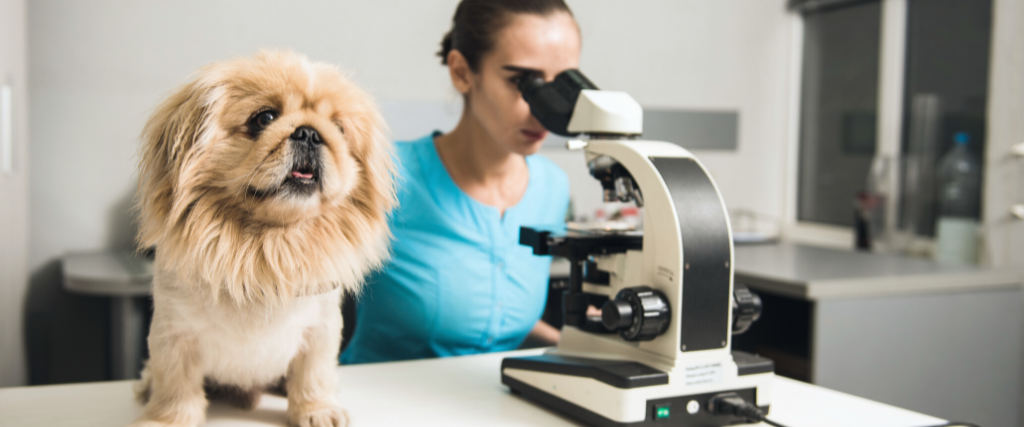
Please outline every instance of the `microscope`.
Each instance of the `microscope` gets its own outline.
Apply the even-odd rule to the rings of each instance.
[[[774,362],[751,354],[730,351],[732,334],[743,333],[760,314],[760,298],[734,281],[733,243],[726,208],[712,177],[689,151],[673,143],[641,140],[643,109],[625,92],[601,91],[577,70],[567,70],[548,83],[537,75],[526,75],[518,85],[533,114],[549,131],[569,137],[569,149],[583,149],[591,175],[602,184],[605,201],[634,202],[642,211],[642,230],[584,229],[562,226],[521,227],[520,244],[531,246],[534,254],[566,257],[571,263],[569,287],[563,297],[564,325],[559,345],[538,356],[504,358],[501,369],[502,383],[522,396],[594,426],[721,426],[762,420],[771,402]],[[590,306],[600,307],[600,316],[587,313]]]

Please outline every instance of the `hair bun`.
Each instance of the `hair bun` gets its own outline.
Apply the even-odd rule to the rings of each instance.
[[[448,65],[447,57],[451,50],[456,49],[462,54],[471,70],[477,71],[482,57],[493,48],[495,37],[510,21],[510,14],[531,14],[545,16],[555,12],[564,12],[573,15],[563,0],[461,0],[453,17],[451,30],[446,33],[441,43],[442,49],[437,53],[443,65]],[[455,48],[454,41],[457,37],[459,45]]]
[[[452,49],[453,41],[453,37],[451,29],[445,35],[442,40],[441,45],[441,50],[437,54],[441,59],[442,65],[448,65],[447,57],[449,53]]]

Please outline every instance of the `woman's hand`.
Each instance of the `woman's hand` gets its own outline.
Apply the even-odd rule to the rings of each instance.
[[[552,346],[557,344],[560,338],[560,331],[542,320],[538,320],[527,336],[527,340],[531,340],[548,346]]]
[[[528,334],[527,339],[547,345],[556,345],[560,339],[561,331],[540,319],[534,326]],[[588,317],[601,316],[601,310],[592,305],[588,305],[587,314]]]

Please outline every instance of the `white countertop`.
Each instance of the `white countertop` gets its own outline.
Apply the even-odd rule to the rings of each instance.
[[[990,268],[961,265],[947,265],[928,260],[896,255],[886,255],[785,243],[752,245],[735,245],[735,280],[758,290],[810,300],[833,298],[852,298],[904,294],[992,289],[1004,289],[1019,286],[1024,282],[1024,273],[1010,268]],[[551,266],[551,277],[569,277],[570,262],[556,257]]]
[[[65,289],[72,292],[108,296],[143,296],[152,294],[152,263],[135,253],[126,251],[94,251],[90,252],[69,252],[62,257],[62,266]]]
[[[352,426],[577,426],[581,424],[511,393],[500,381],[500,365],[502,357],[539,354],[541,350],[523,351],[416,361],[338,367],[339,396],[350,417]],[[133,399],[132,381],[110,382],[0,389],[0,425],[32,427],[113,426],[126,425],[136,418],[142,408]],[[916,427],[944,424],[943,420],[777,376],[774,387],[770,418],[791,427]],[[213,402],[208,411],[208,426],[286,426],[286,399],[274,396],[266,396],[254,411],[239,410],[220,402]]]
[[[736,281],[758,289],[810,300],[833,298],[852,298],[902,294],[1008,288],[1020,286],[1022,279],[1021,271],[1005,268],[1001,269],[962,265],[947,265],[928,260],[895,255],[890,255],[782,243],[763,245],[737,245],[734,252]]]
[[[923,259],[808,246],[786,243],[735,246],[736,280],[757,289],[809,300],[860,297],[942,291],[957,291],[1020,286],[1024,278],[1024,272],[1008,268],[987,268],[974,266],[946,265]],[[65,288],[74,292],[104,295],[142,296],[151,294],[152,263],[130,252],[70,252],[63,257]],[[568,277],[569,262],[557,257],[551,264],[551,276]]]

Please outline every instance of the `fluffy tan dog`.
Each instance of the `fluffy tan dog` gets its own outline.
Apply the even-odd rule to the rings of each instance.
[[[140,398],[148,401],[136,426],[196,426],[204,421],[208,393],[229,395],[242,406],[254,407],[264,389],[283,387],[288,397],[288,418],[294,426],[342,426],[348,422],[335,397],[335,370],[341,335],[340,298],[343,290],[355,290],[366,272],[381,265],[388,243],[387,215],[395,204],[391,145],[385,137],[383,122],[371,98],[330,66],[288,52],[262,52],[258,56],[208,65],[160,106],[145,127],[139,169],[140,244],[157,247],[153,288],[155,312],[148,341],[150,357],[138,388]]]

